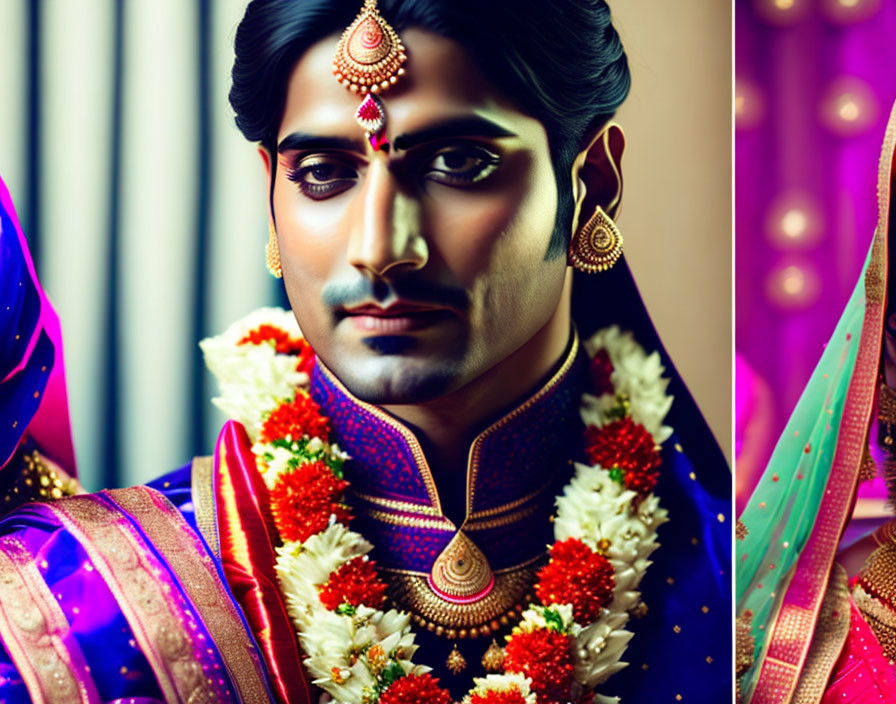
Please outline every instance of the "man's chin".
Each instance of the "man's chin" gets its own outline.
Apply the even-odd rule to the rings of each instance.
[[[349,392],[361,401],[376,405],[404,405],[425,403],[445,395],[458,387],[458,364],[453,360],[443,358],[422,358],[418,356],[408,356],[394,352],[365,355],[360,359],[345,356],[327,365]],[[386,342],[387,347],[394,342]]]

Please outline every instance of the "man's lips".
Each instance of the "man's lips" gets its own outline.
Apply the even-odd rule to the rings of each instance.
[[[344,308],[340,314],[349,319],[351,324],[355,329],[365,333],[396,334],[418,330],[435,324],[451,316],[451,311],[445,307],[403,302],[397,302],[384,307],[370,304]]]

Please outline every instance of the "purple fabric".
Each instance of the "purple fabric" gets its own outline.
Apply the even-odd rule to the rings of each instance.
[[[62,353],[61,333],[58,319],[38,281],[31,257],[8,191],[0,178],[0,316],[0,468],[8,461],[26,430],[42,452],[58,463],[71,475],[76,474],[68,411]]]
[[[107,702],[126,697],[147,697],[151,700],[162,701],[162,694],[148,663],[139,648],[132,646],[134,635],[105,582],[97,571],[88,567],[90,562],[83,547],[59,522],[55,515],[40,504],[25,506],[0,522],[0,534],[20,539],[38,564],[48,564],[42,570],[47,586],[58,599],[69,621],[73,634],[89,664],[102,701]],[[23,691],[24,685],[15,686],[14,680],[5,686],[0,686],[0,701],[11,693]],[[0,670],[14,668],[4,650],[0,655]],[[121,674],[121,667],[127,668],[127,676]],[[81,612],[76,616],[73,612],[75,607]]]
[[[772,387],[776,404],[774,438],[780,434],[856,282],[874,231],[876,216],[876,165],[890,104],[896,96],[896,3],[878,0],[858,0],[850,6],[832,1],[781,3],[782,7],[768,0],[736,0],[735,12],[736,136],[736,348]],[[740,396],[746,389],[736,388],[738,414],[743,406]]]
[[[50,590],[57,598],[71,629],[68,635],[76,640],[90,668],[102,702],[136,699],[145,702],[162,701],[162,694],[155,677],[113,595],[98,570],[94,569],[83,546],[44,504],[29,504],[0,521],[0,535],[16,537],[23,543],[38,565]],[[216,648],[202,647],[197,653],[204,670],[213,681],[222,701],[236,701],[226,669]],[[0,701],[25,701],[24,688],[7,653],[0,647]],[[154,548],[146,556],[154,565],[154,569],[180,607],[195,612],[170,567]],[[211,645],[213,641],[201,620],[195,619],[195,642]],[[123,517],[142,539],[147,540],[135,522]],[[94,501],[110,503],[103,495],[93,495]]]
[[[519,523],[471,531],[470,536],[482,547],[492,569],[498,570],[517,565],[539,555],[553,539],[549,517],[554,509],[554,497],[570,475],[569,458],[579,458],[582,451],[582,426],[577,414],[584,367],[582,358],[575,361],[569,372],[528,407],[478,438],[478,471],[473,491],[473,512],[485,511],[530,496],[512,511],[526,511],[526,531],[519,531]],[[344,468],[355,493],[432,507],[421,474],[407,441],[395,427],[367,411],[316,367],[312,375],[312,395],[330,419],[336,441],[353,459]],[[360,511],[352,526],[375,545],[373,556],[384,567],[428,573],[437,557],[455,535],[454,530],[443,530],[391,524],[369,517],[368,511]],[[442,486],[438,490],[466,492],[466,483],[456,482],[457,486]],[[368,504],[357,495],[353,500],[361,506],[382,511],[382,506]],[[408,512],[390,511],[394,516],[408,516]]]

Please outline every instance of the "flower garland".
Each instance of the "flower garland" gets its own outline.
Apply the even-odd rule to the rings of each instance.
[[[201,342],[207,365],[219,380],[221,395],[214,403],[245,427],[252,441],[257,467],[269,489],[274,522],[281,537],[276,568],[285,602],[307,657],[304,663],[314,682],[336,701],[351,704],[451,704],[451,698],[425,666],[412,662],[416,647],[408,613],[384,609],[386,585],[368,554],[373,546],[348,526],[353,515],[344,498],[348,484],[341,470],[348,456],[330,441],[330,423],[309,395],[309,373],[315,358],[289,310],[261,309],[234,324],[222,335]],[[637,589],[656,547],[656,528],[668,519],[653,492],[661,466],[659,446],[673,431],[662,422],[671,405],[658,353],[647,355],[629,334],[614,326],[600,331],[585,342],[594,393],[582,395],[580,410],[585,426],[585,450],[591,465],[576,464],[575,475],[556,501],[555,542],[549,549],[549,562],[538,572],[535,593],[539,603],[531,604],[506,640],[503,673],[475,679],[462,704],[553,704],[557,702],[611,703],[618,700],[594,693],[595,688],[625,666],[620,658],[632,634],[623,629],[641,597]]]

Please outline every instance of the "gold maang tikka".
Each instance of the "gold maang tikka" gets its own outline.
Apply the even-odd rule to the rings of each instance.
[[[389,143],[385,136],[386,116],[384,103],[377,95],[396,83],[405,72],[403,65],[407,59],[405,48],[397,33],[381,16],[377,7],[377,0],[365,0],[360,13],[340,38],[333,61],[333,72],[338,81],[349,90],[365,97],[355,113],[355,118],[365,131],[368,140],[374,150],[389,152]]]

